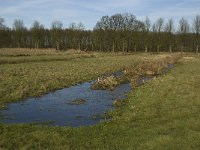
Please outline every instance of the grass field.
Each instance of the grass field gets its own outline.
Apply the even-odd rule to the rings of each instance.
[[[185,57],[166,75],[161,76],[143,85],[133,89],[128,95],[124,105],[109,113],[112,118],[112,120],[89,127],[72,128],[68,127],[56,127],[25,125],[6,125],[0,124],[0,149],[150,149],[154,150],[167,149],[199,149],[200,145],[200,79],[200,56],[191,56]],[[105,72],[117,70],[125,66],[135,64],[140,62],[144,59],[153,59],[161,56],[153,55],[119,55],[101,54],[97,56],[89,58],[76,58],[69,61],[59,61],[37,62],[14,64],[4,64],[0,65],[1,78],[1,101],[3,105],[6,102],[15,101],[24,97],[39,95],[45,92],[66,86],[72,85],[82,81],[93,79]],[[23,94],[19,94],[23,89],[27,89]]]
[[[100,75],[106,72],[112,72],[123,68],[140,62],[146,58],[150,59],[154,59],[155,55],[128,55],[116,54],[90,53],[90,54],[82,52],[61,52],[56,55],[52,55],[34,56],[34,55],[24,58],[24,50],[20,54],[18,51],[18,56],[12,57],[16,54],[13,51],[13,56],[4,56],[0,57],[0,62],[4,60],[5,63],[0,64],[0,106],[4,107],[5,102],[10,102],[20,100],[29,97],[35,96],[39,96],[50,91],[66,87],[82,82],[97,78]],[[156,57],[161,57],[160,55]],[[12,62],[12,64],[9,63]]]

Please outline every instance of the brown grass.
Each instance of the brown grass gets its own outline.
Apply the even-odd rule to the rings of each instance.
[[[163,69],[167,67],[168,64],[173,64],[177,62],[182,56],[178,54],[173,54],[175,55],[158,55],[156,58],[152,59],[153,58],[148,59],[144,57],[144,61],[134,66],[130,66],[125,68],[124,71],[124,75],[121,77],[117,77],[111,76],[103,78],[98,79],[92,86],[91,88],[94,89],[98,90],[99,89],[105,89],[112,90],[116,88],[119,85],[128,81],[131,81],[132,85],[135,86],[137,85],[137,81],[139,77],[139,76],[143,76],[145,75],[150,76],[148,75],[153,76],[163,74]]]
[[[165,69],[166,68],[168,64],[174,64],[178,62],[182,57],[181,55],[177,54],[173,55],[171,55],[163,57],[157,58],[157,59],[152,61],[146,60],[142,63],[136,66],[129,68],[131,67],[126,68],[124,72],[125,72],[125,74],[131,81],[132,86],[137,86],[137,81],[140,75],[141,76],[149,76],[147,75],[153,76],[163,74],[163,69]]]
[[[86,55],[90,53],[84,51],[71,49],[64,51],[58,51],[55,49],[48,48],[46,49],[38,49],[22,48],[1,48],[0,51],[0,56],[11,56],[15,57],[20,56],[32,56],[49,55],[70,55],[68,54],[77,55],[77,54]]]

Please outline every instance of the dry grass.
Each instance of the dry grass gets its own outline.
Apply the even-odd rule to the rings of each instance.
[[[135,66],[129,66],[124,69],[124,75],[121,77],[116,77],[112,76],[101,78],[100,78],[93,84],[91,88],[94,89],[98,90],[99,89],[105,89],[112,90],[122,83],[127,83],[125,82],[131,81],[131,82],[133,86],[137,85],[137,81],[140,75],[141,76],[148,75],[153,76],[158,75],[163,73],[163,70],[165,67],[166,69],[168,64],[173,64],[177,62],[182,56],[178,54],[174,54],[176,55],[159,55],[152,59],[152,57],[144,57],[143,63],[135,64]]]
[[[53,49],[0,49],[0,64],[11,64],[26,63],[35,62],[54,61],[67,61],[72,59],[81,58],[96,57],[97,53],[88,53],[83,51],[77,50],[59,51],[57,51]]]
[[[38,49],[22,48],[1,48],[0,51],[0,56],[10,56],[14,57],[21,56],[32,56],[49,55],[86,55],[90,53],[84,51],[71,49],[64,51],[58,51],[55,49]]]
[[[182,57],[181,55],[177,54],[175,55],[161,56],[159,59],[159,57],[154,60],[146,60],[142,63],[138,65],[133,67],[129,67],[124,70],[125,74],[131,81],[132,86],[137,86],[137,81],[140,76],[153,76],[162,74],[164,69],[168,67],[166,66],[169,64],[173,64],[178,62]]]
[[[16,49],[18,48],[1,48],[0,51],[0,56],[31,56],[46,55],[52,55],[59,54],[58,50],[57,52],[56,49],[36,49],[22,48]]]
[[[109,77],[98,79],[97,82],[96,82],[90,87],[93,89],[97,89],[95,90],[100,89],[108,89],[113,90],[118,84],[117,78],[113,76],[109,76]]]

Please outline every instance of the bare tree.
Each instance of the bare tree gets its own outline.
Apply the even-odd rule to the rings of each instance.
[[[24,32],[26,28],[24,25],[23,20],[22,20],[18,19],[20,20],[15,20],[13,24],[13,29],[15,32],[14,36],[15,35],[14,41],[18,46],[19,49],[23,44],[24,46],[24,37],[23,39],[24,35]]]
[[[56,20],[54,21],[53,21],[51,25],[51,29],[62,29],[63,27],[63,25],[61,21]]]
[[[181,52],[183,52],[184,47],[185,49],[186,43],[185,45],[186,41],[186,38],[187,34],[190,30],[190,27],[188,22],[185,18],[181,18],[181,20],[179,22],[179,31],[181,38],[182,43]]]
[[[142,26],[143,28],[143,23],[141,21],[137,20],[135,16],[131,14],[126,13],[124,14],[117,14],[110,16],[112,17],[107,16],[103,16],[100,21],[98,21],[95,27],[95,29],[109,30],[109,29],[118,31],[121,30],[133,30],[137,31],[141,30]]]
[[[144,20],[145,31],[144,29],[145,35],[145,51],[147,54],[148,50],[148,40],[149,32],[151,27],[151,23],[149,17],[146,17],[145,22]]]
[[[162,18],[160,18],[156,21],[155,26],[156,30],[158,34],[158,41],[157,48],[157,52],[160,52],[160,45],[161,33],[163,29],[164,21],[164,19]]]
[[[103,16],[100,21],[99,24],[98,23],[96,27],[100,29],[106,30],[111,29],[111,20],[109,16]]]
[[[174,24],[172,19],[169,19],[164,25],[164,20],[161,18],[152,23],[150,21],[148,17],[143,21],[137,20],[133,14],[123,13],[125,14],[115,14],[111,16],[103,16],[96,24],[94,30],[85,30],[84,25],[81,23],[77,24],[73,23],[66,29],[63,28],[63,24],[59,21],[54,21],[51,25],[51,29],[45,29],[37,20],[33,23],[30,29],[26,29],[22,20],[16,20],[13,24],[13,29],[5,27],[4,19],[0,17],[0,47],[11,47],[15,48],[18,47],[53,48],[53,47],[60,50],[69,49],[93,50],[108,51],[118,52],[121,51],[126,52],[130,51],[134,52],[139,52],[145,50],[145,52],[155,51],[160,52],[161,48],[166,51],[171,52],[177,50],[175,49],[191,51],[193,48],[198,54],[200,43],[200,17],[198,14],[194,19],[192,26],[193,35],[190,31],[188,22],[183,18],[180,20],[177,32],[176,34],[174,30]]]
[[[6,27],[4,18],[0,18],[0,47],[3,48],[1,47],[6,47],[8,44],[10,47],[11,43],[10,41],[11,37],[9,33],[9,29]]]
[[[165,31],[169,34],[169,51],[171,54],[172,50],[172,36],[174,29],[174,23],[173,19],[169,19],[165,27]]]
[[[13,24],[13,29],[16,30],[21,30],[25,29],[25,27],[23,21],[24,20],[15,20]]]
[[[32,35],[32,39],[34,42],[35,48],[39,49],[37,48],[39,48],[39,43],[41,43],[41,41],[42,35],[40,34],[42,34],[41,31],[42,30],[44,29],[44,26],[39,23],[38,21],[34,21],[34,23],[32,25],[31,29]]]
[[[52,22],[51,27],[52,32],[53,42],[57,50],[60,50],[61,49],[60,45],[62,41],[61,42],[61,37],[63,25],[61,21],[56,20]]]
[[[195,33],[196,37],[196,41],[195,39],[196,43],[196,53],[200,52],[199,51],[199,40],[200,26],[200,15],[197,15],[194,19],[193,25],[193,29]]]
[[[74,30],[76,30],[77,26],[76,27],[76,23],[72,22],[73,23],[70,23],[68,28]]]
[[[163,30],[164,20],[163,18],[159,18],[156,22],[156,26],[157,30],[159,33]]]
[[[0,29],[4,29],[6,26],[5,27],[5,22],[4,18],[0,18]]]
[[[81,22],[77,24],[77,30],[82,30],[82,32],[85,28],[84,24]]]
[[[85,30],[85,27],[83,23],[81,22],[80,22],[77,24],[73,22],[74,23],[70,23],[69,25],[69,29],[76,30],[83,30],[81,31]]]

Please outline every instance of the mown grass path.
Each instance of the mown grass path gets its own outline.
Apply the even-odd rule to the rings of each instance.
[[[95,126],[78,128],[58,127],[48,127],[28,125],[0,125],[0,148],[15,149],[13,148],[34,149],[97,149],[150,149],[154,150],[167,149],[199,149],[200,145],[200,91],[200,57],[194,58],[185,58],[173,69],[166,75],[158,78],[142,86],[135,88],[129,95],[126,101],[126,105],[117,109],[110,113],[113,117],[112,121],[100,123],[101,124]]]

